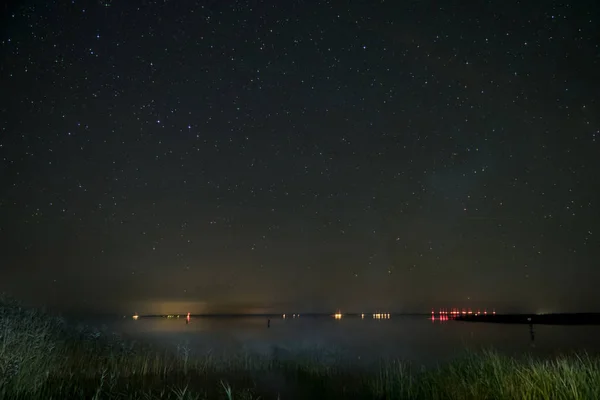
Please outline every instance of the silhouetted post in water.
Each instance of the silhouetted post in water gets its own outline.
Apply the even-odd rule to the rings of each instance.
[[[533,324],[531,324],[529,325],[530,329],[530,337],[532,342],[536,341],[535,340],[535,333],[534,329]]]
[[[531,318],[528,318],[529,324],[529,329],[530,337],[532,345],[533,347],[535,344],[535,333],[534,329],[533,324],[531,321]]]
[[[270,325],[271,321],[269,318],[267,322],[267,327],[270,328]]]

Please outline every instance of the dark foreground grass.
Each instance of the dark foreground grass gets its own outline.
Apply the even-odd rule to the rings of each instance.
[[[377,367],[367,370],[354,368],[342,362],[332,364],[322,362],[316,353],[283,360],[278,357],[261,357],[244,353],[234,357],[191,356],[189,349],[182,347],[169,351],[162,351],[143,344],[125,340],[114,334],[83,327],[70,327],[61,319],[36,310],[22,308],[18,303],[0,297],[0,399],[212,399],[444,399],[600,399],[600,360],[586,355],[546,360],[527,359],[518,361],[492,352],[468,353],[461,360],[435,368],[424,370],[399,361],[382,361]]]

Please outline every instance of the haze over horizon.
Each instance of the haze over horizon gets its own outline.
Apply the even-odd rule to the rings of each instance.
[[[509,312],[567,312],[600,311],[597,284],[600,280],[600,73],[600,11],[584,2],[562,3],[554,1],[418,2],[329,3],[283,2],[103,2],[23,2],[3,8],[0,30],[0,288],[29,303],[69,311],[130,313],[217,312],[212,310],[292,312],[371,311],[426,312],[433,307],[486,307]]]
[[[185,315],[189,312],[193,315],[261,315],[265,314],[276,315],[287,314],[290,318],[294,314],[305,315],[310,314],[327,315],[339,312],[345,315],[349,314],[356,315],[363,313],[370,317],[372,313],[382,312],[394,314],[418,314],[429,315],[434,308],[436,315],[441,308],[449,309],[451,305],[460,304],[456,302],[447,302],[428,307],[424,304],[419,307],[394,309],[373,306],[369,307],[359,307],[348,309],[320,307],[304,308],[295,303],[279,304],[270,304],[226,303],[210,305],[204,302],[182,301],[174,301],[170,299],[163,301],[158,300],[146,301],[135,301],[112,307],[107,307],[106,305],[86,304],[79,305],[54,303],[51,309],[69,315],[121,315],[130,316],[134,314],[163,316],[170,315]],[[509,303],[501,303],[499,308],[490,303],[483,302],[478,305],[463,301],[464,307],[456,307],[461,309],[491,313],[496,310],[500,313],[556,313],[562,310],[547,308],[529,309]],[[28,305],[47,307],[47,303],[30,303]],[[567,312],[584,312],[580,310],[567,310]]]

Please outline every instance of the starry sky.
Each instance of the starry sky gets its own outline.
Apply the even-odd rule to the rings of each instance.
[[[493,307],[502,311],[600,311],[600,296],[595,295],[600,277],[600,6],[592,1],[301,1],[73,1],[17,1],[1,9],[0,49],[0,288],[34,304],[101,312],[235,312],[424,311],[443,306]]]

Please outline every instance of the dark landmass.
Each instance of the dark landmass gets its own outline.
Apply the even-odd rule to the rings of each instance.
[[[469,315],[459,316],[455,318],[456,321],[473,322],[499,323],[518,324],[533,324],[556,325],[600,325],[600,313],[562,313],[558,314],[521,314],[489,315]]]
[[[190,314],[190,317],[205,318],[250,318],[254,317],[271,318],[283,318],[287,319],[302,318],[332,318],[335,313],[305,313],[301,314],[285,313],[254,314],[231,313]],[[185,318],[187,314],[183,313],[181,314],[160,315],[158,314],[140,314],[138,318]],[[404,313],[402,314],[387,313],[392,317],[416,316],[427,317],[430,315],[425,313],[413,314]],[[347,314],[343,314],[342,318],[363,318],[362,313],[349,313]],[[364,319],[373,319],[373,313],[364,313]],[[132,315],[127,315],[122,317],[130,318]]]

